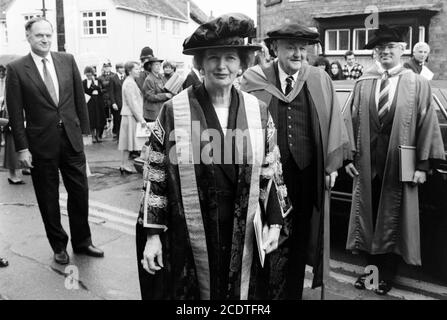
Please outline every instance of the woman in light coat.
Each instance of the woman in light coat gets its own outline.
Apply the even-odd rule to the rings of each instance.
[[[127,62],[125,65],[125,69],[127,77],[123,84],[122,92],[123,100],[123,106],[121,112],[122,120],[120,129],[118,150],[122,151],[122,159],[120,169],[121,174],[128,173],[135,173],[135,170],[131,169],[128,161],[130,152],[135,151],[140,152],[145,142],[145,138],[136,138],[137,123],[141,123],[143,127],[146,127],[146,122],[143,117],[143,96],[135,80],[139,75],[140,70],[138,62]]]

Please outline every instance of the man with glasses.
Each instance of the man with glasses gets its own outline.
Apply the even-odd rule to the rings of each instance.
[[[403,41],[404,30],[381,25],[364,49],[375,49],[381,67],[371,69],[356,83],[351,107],[352,125],[348,125],[348,131],[355,150],[353,156],[354,161],[346,165],[346,171],[354,180],[352,204],[347,243],[347,249],[357,253],[364,252],[366,256],[367,264],[378,267],[379,282],[375,292],[380,295],[386,295],[391,288],[399,260],[400,255],[406,263],[413,265],[421,265],[418,195],[418,186],[426,181],[428,171],[432,168],[433,160],[444,159],[444,152],[441,134],[433,103],[429,81],[402,66],[401,59],[406,45]],[[367,273],[360,276],[355,283],[356,288],[364,290]],[[400,178],[400,170],[404,172]]]

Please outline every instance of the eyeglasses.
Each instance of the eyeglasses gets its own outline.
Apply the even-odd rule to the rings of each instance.
[[[400,46],[400,44],[396,43],[389,43],[391,44],[379,45],[374,48],[374,50],[378,52],[379,51],[385,51],[383,50],[387,49],[391,50],[396,48]]]

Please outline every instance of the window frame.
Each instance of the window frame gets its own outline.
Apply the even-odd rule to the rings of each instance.
[[[153,20],[153,16],[149,15],[147,15],[145,16],[146,22],[146,32],[152,32],[153,30],[152,22]]]
[[[350,50],[351,44],[351,29],[343,28],[339,28],[341,29],[326,29],[325,32],[325,39],[324,54],[327,55],[343,55],[346,51]],[[340,36],[339,38],[340,31],[348,31],[348,49],[344,49],[340,50],[339,47],[340,43],[339,42]],[[337,42],[336,40],[337,46],[337,50],[330,50],[329,47],[329,32],[334,32],[332,31],[337,31]]]
[[[356,43],[356,31],[366,31],[365,36],[365,44],[368,43],[369,39],[368,34],[368,30],[372,30],[374,29],[360,28],[353,28],[352,39],[352,50],[354,54],[365,55],[372,55],[373,50],[369,49],[363,49],[357,50],[355,49]]]
[[[165,33],[167,33],[167,21],[168,19],[161,17],[160,18],[160,32]]]
[[[81,31],[82,37],[86,38],[105,37],[109,37],[109,31],[108,14],[107,10],[84,10],[80,12],[81,14]],[[88,22],[93,21],[93,26],[84,26],[84,22]],[[85,33],[86,29],[89,29],[92,28],[94,32],[93,34]],[[92,13],[92,17],[84,17],[84,14],[87,14]],[[98,28],[97,24],[98,21],[100,21],[101,25]],[[101,29],[101,33],[98,33],[97,32],[97,28]],[[103,28],[107,29],[105,33],[102,33]],[[102,25],[102,20],[105,20],[105,25]],[[99,18],[95,13],[100,13]]]
[[[179,21],[177,21],[173,20],[172,23],[172,32],[173,36],[180,36],[181,32],[180,29],[181,31],[181,26]]]

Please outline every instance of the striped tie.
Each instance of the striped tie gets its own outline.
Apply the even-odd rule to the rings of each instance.
[[[290,76],[286,78],[286,82],[287,84],[285,90],[285,94],[286,96],[292,91],[293,87],[293,76]]]
[[[384,73],[384,77],[381,81],[380,91],[379,98],[378,109],[379,119],[380,123],[383,123],[383,120],[389,111],[391,102],[389,100],[390,83],[389,78],[389,74],[386,70]]]

